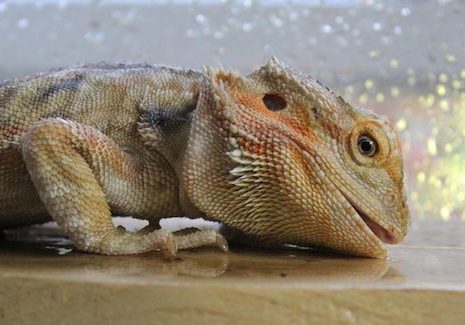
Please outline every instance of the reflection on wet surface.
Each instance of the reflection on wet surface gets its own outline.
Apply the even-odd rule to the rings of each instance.
[[[405,245],[391,248],[391,257],[387,260],[383,260],[347,257],[300,250],[264,250],[234,247],[226,254],[210,249],[180,252],[177,259],[170,261],[164,260],[156,253],[137,256],[118,256],[110,257],[83,253],[75,250],[70,241],[63,237],[56,227],[34,227],[19,231],[8,232],[0,243],[0,274],[7,276],[56,279],[78,281],[128,283],[196,283],[200,281],[224,285],[285,286],[338,288],[355,287],[405,287],[420,286],[465,288],[465,276],[461,270],[465,264],[465,247],[429,246],[426,236],[421,241],[421,234],[426,233],[428,228],[435,227],[434,223],[426,223],[421,226],[422,232],[414,232],[415,240],[410,239]],[[456,228],[464,227],[461,223],[452,227]]]
[[[106,281],[120,277],[145,281],[187,277],[206,278],[220,277],[230,279],[265,279],[281,282],[308,279],[313,281],[338,283],[348,281],[354,283],[372,281],[382,278],[387,272],[389,267],[386,260],[347,258],[293,250],[252,250],[244,248],[232,249],[231,253],[225,254],[212,249],[203,249],[187,252],[180,252],[178,258],[170,261],[163,260],[160,254],[155,253],[138,256],[119,256],[109,257],[83,253],[75,250],[70,241],[62,237],[58,229],[34,227],[17,232],[9,232],[0,247],[0,259],[9,261],[6,266],[0,266],[6,272],[14,269],[16,274],[23,271],[27,273],[33,272],[38,274],[57,277],[64,276],[68,278],[78,274],[80,278],[98,279],[101,275]]]

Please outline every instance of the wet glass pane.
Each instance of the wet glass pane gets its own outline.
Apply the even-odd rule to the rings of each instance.
[[[410,204],[414,218],[465,219],[465,58],[465,4],[460,1],[445,0],[427,1],[324,0],[222,1],[155,0],[125,1],[72,0],[7,1],[0,0],[0,80],[81,62],[130,60],[197,68],[207,65],[231,67],[242,72],[250,71],[271,55],[275,55],[284,62],[318,79],[355,105],[365,107],[388,116],[400,131],[405,155]]]

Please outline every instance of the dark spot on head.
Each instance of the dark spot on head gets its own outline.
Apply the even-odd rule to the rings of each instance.
[[[287,105],[286,100],[282,97],[278,95],[274,94],[265,94],[263,98],[263,102],[268,109],[272,111],[279,111],[284,109]]]
[[[280,274],[281,277],[286,277],[287,275],[287,274],[283,272],[281,273]]]

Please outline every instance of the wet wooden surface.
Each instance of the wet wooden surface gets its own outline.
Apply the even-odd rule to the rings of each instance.
[[[464,319],[465,285],[465,222],[457,221],[448,222],[426,221],[414,223],[409,237],[403,244],[391,247],[390,259],[382,260],[338,256],[309,251],[283,250],[262,250],[232,247],[231,252],[226,254],[212,249],[204,249],[180,253],[178,258],[172,261],[163,260],[156,253],[137,256],[107,257],[74,251],[69,241],[61,236],[52,228],[35,228],[8,234],[0,244],[0,323],[37,321],[42,323],[57,322],[61,323],[151,321],[159,323],[203,323],[211,321],[230,322],[302,323],[325,320],[347,323],[375,323],[389,321],[416,323],[442,321],[454,322]]]

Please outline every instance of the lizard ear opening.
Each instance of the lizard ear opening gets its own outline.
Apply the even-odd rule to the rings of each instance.
[[[263,102],[268,109],[272,111],[278,111],[282,110],[286,108],[287,104],[286,100],[282,97],[278,95],[274,94],[265,94],[263,98]]]

